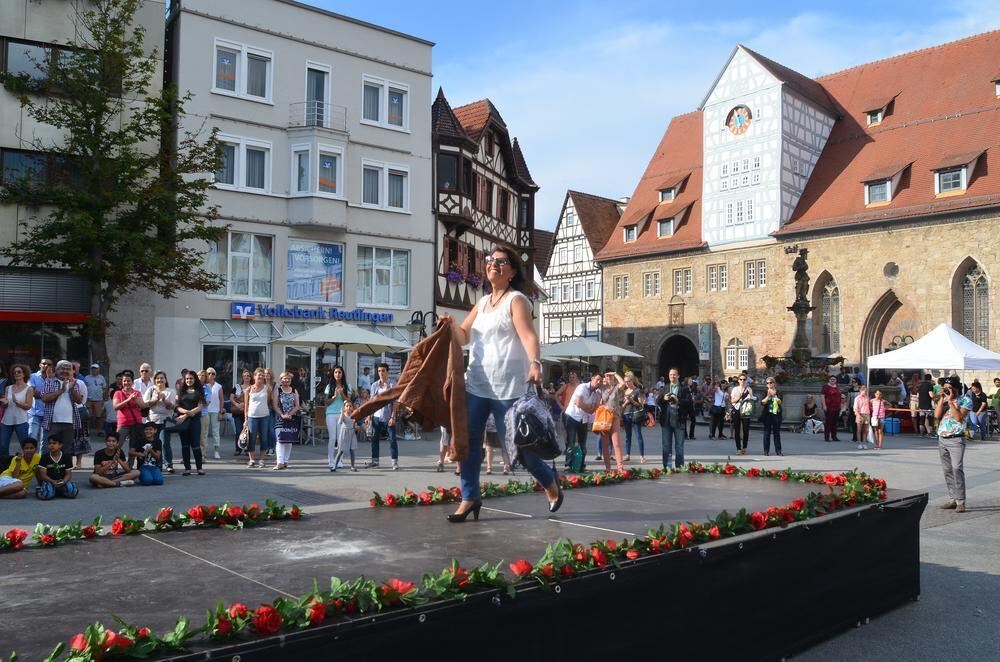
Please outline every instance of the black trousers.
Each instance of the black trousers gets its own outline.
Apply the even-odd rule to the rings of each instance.
[[[737,450],[746,450],[748,443],[749,432],[750,426],[750,419],[738,416],[734,416],[733,421],[733,435]]]
[[[837,437],[837,433],[839,418],[839,413],[836,409],[831,411],[825,411],[824,432],[824,437],[827,441],[831,440],[840,441]]]
[[[724,408],[720,407],[717,408],[713,406],[710,412],[710,429],[709,436],[712,437],[718,436],[720,438],[724,438]]]
[[[566,438],[567,445],[566,447],[567,457],[574,445],[579,445],[585,456],[586,454],[586,444],[588,429],[587,424],[576,420],[569,416],[565,416],[565,420],[567,433]]]
[[[770,451],[770,444],[773,433],[775,451],[778,453],[782,452],[781,440],[780,436],[781,432],[780,428],[781,426],[782,418],[779,416],[766,415],[761,419],[763,424],[763,447],[766,454]]]

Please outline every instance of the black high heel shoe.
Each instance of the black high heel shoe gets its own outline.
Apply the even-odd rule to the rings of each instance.
[[[454,513],[447,515],[447,520],[452,523],[460,523],[465,522],[470,512],[473,514],[474,520],[478,521],[480,510],[482,506],[482,500],[473,502],[472,506],[462,513]]]
[[[554,513],[558,511],[561,506],[563,502],[564,497],[564,493],[560,487],[559,494],[556,501],[549,503],[549,512]]]

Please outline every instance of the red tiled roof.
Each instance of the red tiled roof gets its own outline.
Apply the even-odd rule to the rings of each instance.
[[[497,120],[502,126],[507,127],[495,107],[489,99],[483,99],[478,101],[455,108],[454,112],[466,133],[473,140],[478,142],[482,135],[483,131],[488,123],[491,115],[495,115]]]
[[[893,177],[911,165],[911,161],[906,162],[880,166],[859,180],[863,183],[872,182],[888,179]]]
[[[984,154],[985,149],[977,149],[972,151],[944,156],[932,170],[938,170],[970,164]]]
[[[835,117],[839,115],[839,110],[824,87],[816,80],[809,78],[746,47],[740,46],[774,76],[802,96],[826,110]]]
[[[581,227],[594,255],[602,248],[615,228],[620,218],[619,202],[615,200],[571,190],[566,194],[573,202],[574,208]]]
[[[835,124],[825,148],[789,221],[778,235],[892,218],[903,218],[993,204],[1000,198],[1000,150],[988,148],[1000,145],[1000,103],[990,79],[1000,56],[1000,31],[995,31],[848,69],[817,79],[848,114]],[[942,161],[942,155],[972,153],[987,150],[971,174],[966,194],[936,198],[933,171]],[[860,181],[887,164],[913,163],[901,180],[888,205],[875,209],[866,209]],[[862,126],[864,109],[860,107],[886,89],[903,91],[896,97],[892,111],[878,126]]]
[[[535,228],[532,232],[533,261],[535,266],[543,277],[545,276],[550,259],[554,242],[555,233],[550,231],[543,230]]]
[[[470,140],[443,93],[443,89],[439,87],[439,91],[435,100],[432,106],[432,132],[434,136],[439,137],[451,138],[458,140]]]
[[[700,110],[673,118],[626,207],[618,224],[597,256],[601,260],[651,253],[680,251],[702,246],[700,214],[701,210],[703,139],[703,118]],[[669,182],[678,182],[686,176],[687,182],[674,201],[662,203],[665,210],[676,210],[675,214],[690,206],[686,222],[680,223],[671,237],[658,239],[655,227],[644,222],[659,209],[659,189],[669,188]],[[622,229],[626,226],[641,223],[637,241],[625,243]]]
[[[900,93],[900,90],[893,93],[883,93],[874,97],[866,102],[859,105],[865,113],[872,111],[878,111],[887,107]]]

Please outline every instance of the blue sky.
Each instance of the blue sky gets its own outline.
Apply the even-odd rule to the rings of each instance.
[[[494,102],[513,136],[518,137],[534,178],[541,188],[536,201],[536,225],[553,230],[567,188],[615,198],[630,195],[672,116],[696,109],[735,44],[741,43],[808,76],[815,76],[1000,27],[1000,3],[993,0],[958,0],[945,3],[884,1],[824,3],[742,2],[673,2],[631,1],[601,2],[516,1],[502,3],[305,0],[317,6],[433,41],[434,93],[441,85],[453,107],[486,97]]]

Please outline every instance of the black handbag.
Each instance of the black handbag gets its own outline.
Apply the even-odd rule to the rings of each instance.
[[[530,452],[545,460],[551,460],[563,454],[556,438],[555,426],[548,408],[538,395],[536,386],[532,383],[524,396],[517,400],[508,411],[505,417],[508,439],[512,434],[514,444],[518,452]]]

